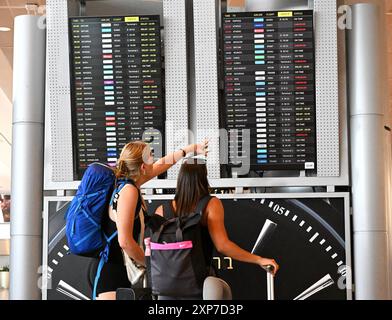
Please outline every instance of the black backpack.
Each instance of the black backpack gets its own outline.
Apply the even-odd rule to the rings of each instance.
[[[203,283],[205,279],[209,274],[209,266],[205,260],[203,249],[201,226],[200,222],[204,210],[212,196],[207,195],[199,201],[194,212],[183,218],[175,217],[170,205],[164,207],[164,219],[159,228],[152,232],[150,244],[151,248],[150,265],[151,275],[152,293],[156,295],[176,297],[194,297],[202,295]]]

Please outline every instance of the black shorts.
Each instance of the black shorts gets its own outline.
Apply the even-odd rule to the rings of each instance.
[[[111,263],[109,262],[104,264],[98,283],[97,288],[97,296],[102,293],[106,292],[115,291],[119,288],[131,288],[131,284],[128,279],[125,265],[121,264]],[[89,277],[89,281],[92,292],[99,261],[98,259],[93,259],[90,266]]]

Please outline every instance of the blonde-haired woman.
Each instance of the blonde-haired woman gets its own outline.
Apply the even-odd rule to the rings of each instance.
[[[167,155],[154,163],[152,153],[149,145],[141,141],[134,141],[125,145],[120,155],[115,173],[117,178],[127,180],[127,184],[118,191],[118,199],[114,205],[109,206],[108,215],[102,220],[102,227],[105,234],[113,234],[117,229],[118,233],[117,239],[111,241],[108,260],[103,266],[97,287],[97,299],[104,300],[115,300],[117,288],[131,287],[124,264],[123,255],[122,251],[126,254],[138,264],[145,265],[145,259],[143,250],[138,244],[137,240],[140,234],[142,226],[141,218],[139,214],[141,209],[145,209],[145,205],[139,189],[144,183],[165,172],[177,162],[189,153],[202,154],[206,155],[208,146],[208,141],[198,144],[193,144]],[[90,282],[93,283],[93,278],[96,272],[96,267],[90,271]]]

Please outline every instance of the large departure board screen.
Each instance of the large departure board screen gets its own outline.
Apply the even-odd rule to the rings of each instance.
[[[162,80],[160,23],[159,16],[119,16],[115,17],[75,17],[69,19],[70,39],[71,93],[74,159],[74,174],[76,179],[80,179],[87,166],[94,162],[101,162],[114,167],[122,148],[126,143],[132,140],[145,140],[151,143],[152,148],[162,150],[163,146],[164,108],[162,96]]]
[[[239,159],[248,159],[251,168],[257,170],[303,170],[316,168],[316,130],[315,107],[315,67],[313,21],[313,11],[290,11],[286,12],[248,12],[223,14],[222,30],[223,34],[224,81],[225,85],[224,94],[223,126],[229,131],[229,164]],[[250,130],[250,141],[246,142],[241,132],[245,129]]]

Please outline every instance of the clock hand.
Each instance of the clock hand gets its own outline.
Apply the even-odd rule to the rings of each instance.
[[[252,250],[252,253],[258,252],[262,252],[263,247],[266,243],[271,237],[277,226],[277,224],[272,221],[268,219],[265,222],[263,227],[260,233]]]
[[[75,296],[60,288],[56,288],[56,291],[63,294],[64,295],[74,300],[82,300],[80,299],[79,298]]]
[[[328,274],[307,289],[302,293],[295,298],[293,299],[296,300],[304,300],[322,290],[332,285],[334,282],[330,275]]]
[[[74,299],[75,300],[90,300],[90,299],[62,280],[61,279],[59,283],[57,286],[56,291],[57,291],[65,295]]]
[[[268,219],[265,222],[261,231],[252,250],[252,253],[258,252],[262,252],[263,247],[268,241],[271,237],[277,226],[277,224],[272,221]],[[270,300],[274,300],[274,280],[273,276],[271,272],[272,272],[274,268],[271,264],[267,266],[263,267],[267,272],[267,299]]]

